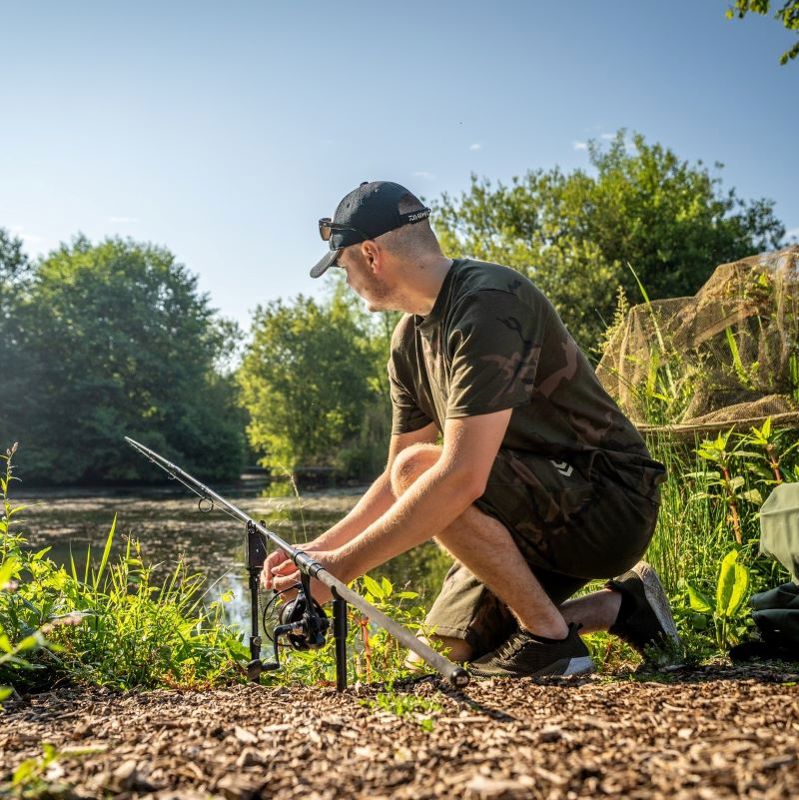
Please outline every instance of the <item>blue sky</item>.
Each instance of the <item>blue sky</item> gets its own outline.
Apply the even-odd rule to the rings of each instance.
[[[341,196],[363,180],[394,179],[429,199],[466,190],[471,172],[503,181],[536,167],[572,169],[588,165],[584,143],[625,127],[670,147],[683,159],[724,162],[723,180],[744,198],[769,197],[787,227],[799,234],[799,194],[796,190],[799,119],[799,62],[780,68],[777,58],[795,39],[770,18],[726,21],[724,0],[677,0],[673,2],[481,2],[440,0],[426,3],[340,2],[102,2],[3,2],[0,59],[0,225],[22,237],[30,254],[44,253],[80,230],[94,240],[116,234],[166,245],[195,274],[216,308],[246,326],[255,305],[279,297],[323,292],[323,282],[308,278],[308,270],[325,249],[316,232],[317,218],[331,214]]]

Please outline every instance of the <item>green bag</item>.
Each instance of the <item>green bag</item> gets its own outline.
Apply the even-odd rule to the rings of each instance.
[[[799,583],[799,483],[784,483],[775,487],[762,506],[760,512],[760,526],[761,530],[760,547],[761,554],[770,555],[782,564],[788,571],[795,582]]]

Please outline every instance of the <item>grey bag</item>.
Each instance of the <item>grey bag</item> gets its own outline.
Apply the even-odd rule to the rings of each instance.
[[[799,583],[799,483],[783,483],[775,487],[760,509],[760,526],[761,530],[760,547],[761,554],[772,556],[787,569],[795,582]]]

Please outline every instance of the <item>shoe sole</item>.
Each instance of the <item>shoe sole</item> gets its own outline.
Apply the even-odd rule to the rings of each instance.
[[[558,660],[547,667],[534,673],[515,673],[499,671],[485,671],[470,666],[469,673],[474,676],[484,678],[504,677],[511,678],[557,676],[565,676],[589,674],[595,671],[595,664],[590,656]]]
[[[633,567],[632,571],[636,573],[642,582],[645,596],[665,634],[673,645],[678,648],[681,644],[676,625],[673,618],[666,593],[654,569],[643,561]]]
[[[577,675],[588,674],[594,672],[595,668],[594,662],[590,656],[584,656],[586,657],[574,658],[569,661],[565,672],[560,673],[564,675]]]

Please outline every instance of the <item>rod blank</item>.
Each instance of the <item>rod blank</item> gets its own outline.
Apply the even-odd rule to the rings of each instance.
[[[126,435],[125,440],[134,448],[193,492],[216,505],[247,524],[251,524],[265,536],[277,547],[285,552],[299,569],[324,584],[343,600],[360,610],[366,617],[389,633],[402,644],[422,658],[425,662],[450,681],[453,686],[461,688],[469,683],[469,673],[435,651],[407,629],[376,608],[334,576],[308,554],[294,547],[260,523],[255,521],[240,509],[187,473],[172,462]]]

